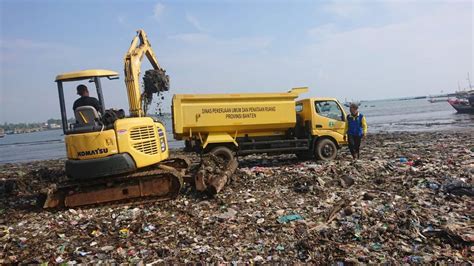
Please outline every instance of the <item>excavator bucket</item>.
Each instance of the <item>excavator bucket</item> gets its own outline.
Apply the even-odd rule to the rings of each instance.
[[[144,90],[142,94],[143,104],[144,111],[146,112],[150,103],[152,102],[153,96],[155,93],[159,95],[161,93],[169,90],[169,77],[163,69],[151,69],[146,71],[144,77],[143,75],[143,80]],[[160,111],[161,114],[161,108]]]
[[[170,76],[166,75],[166,71],[161,69],[151,69],[146,71],[144,77],[143,76],[144,85],[144,89],[146,93],[158,93],[166,91],[168,91],[170,86],[169,85],[169,77]]]

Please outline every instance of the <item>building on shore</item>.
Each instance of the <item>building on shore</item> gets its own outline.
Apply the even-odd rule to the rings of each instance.
[[[32,128],[14,128],[13,130],[13,134],[20,134],[27,133],[38,132],[43,131],[43,128],[41,127],[36,127]]]

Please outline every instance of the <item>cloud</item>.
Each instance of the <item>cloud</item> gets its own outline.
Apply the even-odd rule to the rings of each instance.
[[[162,17],[165,7],[163,4],[158,2],[159,3],[156,3],[153,9],[153,17],[158,20]]]
[[[169,38],[180,42],[188,46],[194,46],[193,49],[199,49],[203,51],[214,51],[212,52],[220,51],[224,51],[227,53],[254,52],[262,52],[270,47],[273,41],[273,38],[263,36],[259,37],[245,37],[227,38],[229,39],[222,38],[218,38],[205,33],[184,33],[171,36]]]
[[[352,17],[358,17],[362,16],[366,14],[368,9],[366,8],[368,4],[374,4],[367,1],[364,6],[363,1],[359,0],[354,0],[350,1],[344,0],[335,0],[330,2],[323,6],[323,10],[328,13],[341,17],[347,18]]]
[[[188,22],[195,27],[198,31],[203,32],[207,32],[208,30],[202,26],[200,22],[197,18],[192,15],[188,13],[187,12],[185,17]]]
[[[208,34],[200,33],[182,33],[184,34],[180,34],[169,36],[170,39],[172,39],[188,43],[195,43],[193,44],[202,43],[210,40],[211,38]]]
[[[330,25],[325,25],[307,30],[308,35],[313,38],[309,43],[302,48],[300,57],[304,57],[308,60],[309,68],[316,72],[320,71],[327,74],[327,80],[316,77],[306,76],[324,87],[336,88],[335,93],[345,91],[349,94],[359,94],[365,98],[384,98],[418,94],[423,95],[454,87],[457,77],[468,71],[472,71],[472,64],[474,60],[471,40],[461,36],[472,36],[472,12],[463,5],[431,5],[429,9],[407,19],[406,12],[399,14],[395,11],[391,14],[399,19],[389,24],[380,26],[366,26],[353,29],[339,29]],[[404,10],[412,8],[411,4],[401,3],[397,10]],[[353,92],[347,91],[348,87]]]
[[[377,2],[361,5],[367,15],[350,21],[340,15],[357,13],[332,9],[320,17],[298,23],[300,30],[288,34],[283,32],[278,33],[264,25],[255,24],[255,36],[243,32],[241,36],[235,35],[247,29],[239,27],[219,34],[202,31],[192,28],[175,35],[159,41],[152,41],[160,63],[171,77],[171,94],[184,93],[282,92],[297,86],[310,86],[310,95],[355,99],[386,98],[439,93],[442,89],[446,92],[456,90],[458,80],[464,88],[466,82],[466,72],[474,73],[473,62],[472,4],[455,2],[426,4],[393,1],[388,4]],[[0,75],[5,81],[3,87],[6,95],[1,95],[5,120],[7,112],[15,113],[16,118],[8,113],[8,119],[21,120],[38,119],[32,116],[14,112],[18,106],[12,99],[24,99],[24,105],[43,110],[42,115],[45,119],[58,116],[57,105],[44,109],[31,94],[32,86],[40,94],[50,99],[57,97],[52,81],[57,73],[90,67],[121,68],[121,61],[116,57],[122,55],[124,43],[100,53],[100,49],[90,50],[89,46],[81,48],[57,49],[61,44],[23,38],[19,39],[3,39],[0,43],[0,60],[7,60]],[[123,108],[127,106],[125,90],[118,92],[115,88],[121,81],[113,81],[110,86],[103,85],[109,95],[107,102],[110,106]],[[204,26],[211,25],[204,17],[198,17]],[[29,78],[24,78],[24,70],[28,68]],[[4,53],[18,57],[5,59]],[[151,9],[148,18],[154,20]],[[164,101],[168,111],[170,101]],[[188,25],[183,13],[181,20]],[[176,25],[172,32],[182,29]],[[161,16],[169,14],[167,8]],[[69,100],[74,99],[72,92]],[[157,0],[148,9],[153,8]],[[377,19],[371,15],[379,15]]]
[[[339,31],[339,30],[335,24],[325,24],[320,26],[312,28],[311,28],[308,30],[307,31],[308,36],[312,38],[316,38],[321,39],[325,38]]]
[[[26,39],[19,38],[17,39],[4,39],[0,40],[0,48],[8,50],[13,49],[24,49],[28,50],[33,49],[40,49],[53,48],[59,46],[59,45],[55,43],[51,43]]]
[[[173,48],[173,54],[164,53],[164,61],[170,73],[176,72],[173,81],[176,93],[217,93],[224,89],[230,92],[269,91],[283,91],[296,86],[309,86],[311,95],[359,99],[374,99],[433,94],[443,90],[455,89],[457,80],[464,80],[467,71],[473,71],[473,65],[471,9],[459,4],[439,5],[430,5],[424,8],[414,7],[412,3],[399,3],[390,13],[390,19],[381,23],[370,21],[362,26],[354,25],[347,27],[335,20],[317,27],[308,27],[306,34],[297,41],[282,42],[269,36],[248,36],[225,39],[207,34],[185,34],[173,37],[178,43]],[[413,15],[411,8],[417,8],[417,14]]]
[[[40,56],[45,57],[50,56],[54,58],[61,58],[63,54],[73,52],[75,48],[61,43],[53,42],[47,42],[35,40],[19,38],[12,39],[0,39],[0,62],[11,63],[15,63],[15,60],[22,58],[29,58],[32,56]]]

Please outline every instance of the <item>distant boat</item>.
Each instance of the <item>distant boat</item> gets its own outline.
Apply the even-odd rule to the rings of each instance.
[[[474,114],[474,95],[473,95],[471,96],[470,97],[471,101],[467,98],[457,98],[448,100],[448,103],[459,113],[469,113]]]
[[[458,81],[458,90],[453,96],[457,97],[456,98],[448,100],[449,104],[459,113],[469,113],[474,114],[474,89],[472,89],[472,87],[470,77],[468,72],[467,75],[467,79],[469,87],[466,89],[461,90],[461,87]]]
[[[5,132],[3,128],[0,128],[0,138],[6,137],[5,136]]]
[[[357,102],[355,101],[351,102],[347,102],[347,101],[342,104],[346,107],[350,107],[351,104],[355,104],[359,106],[360,106],[361,102]]]
[[[428,102],[433,103],[442,102],[446,102],[450,99],[447,97],[429,97],[428,100]]]

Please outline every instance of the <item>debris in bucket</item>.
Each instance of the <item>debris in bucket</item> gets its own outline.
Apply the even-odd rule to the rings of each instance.
[[[144,106],[145,114],[149,106],[151,103],[155,93],[158,97],[162,97],[163,92],[169,91],[170,86],[170,82],[169,77],[166,73],[166,71],[162,69],[151,69],[146,71],[143,77],[143,83],[144,91],[142,95],[144,102]],[[161,107],[158,103],[157,110],[159,115],[161,115]],[[162,101],[158,101],[159,104]]]
[[[168,201],[130,202],[51,211],[45,211],[35,206],[37,193],[64,178],[64,161],[56,160],[0,165],[0,180],[14,180],[17,185],[10,195],[0,194],[0,264],[40,264],[44,263],[73,264],[119,264],[183,264],[196,262],[210,264],[244,264],[248,263],[289,264],[301,263],[318,264],[464,264],[472,262],[474,235],[472,206],[474,199],[470,193],[474,180],[474,139],[471,132],[384,133],[368,136],[362,150],[363,157],[354,163],[345,146],[338,157],[331,162],[302,161],[293,155],[272,155],[262,154],[239,157],[239,167],[216,197],[202,197],[189,183],[178,198]],[[195,175],[202,169],[199,156],[186,153],[192,160],[191,174]],[[218,158],[210,159],[208,171],[213,175],[222,176],[215,166],[223,164]],[[403,156],[414,165],[398,160]],[[182,151],[172,151],[173,155],[184,155]]]
[[[169,76],[167,75],[165,70],[159,69],[151,69],[146,71],[144,76],[143,77],[143,81],[145,93],[148,94],[159,93],[164,92],[169,90]]]

